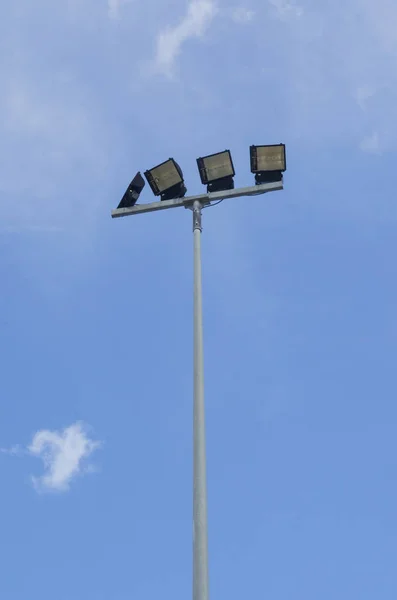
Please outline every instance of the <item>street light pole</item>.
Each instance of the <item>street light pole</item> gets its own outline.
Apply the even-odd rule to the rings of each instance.
[[[193,420],[193,452],[194,456],[193,463],[193,600],[209,600],[208,553],[207,498],[206,479],[206,449],[205,426],[204,379],[203,344],[202,286],[201,258],[202,206],[199,201],[195,201],[193,205],[194,264],[194,397]]]
[[[217,192],[209,192],[200,195],[155,202],[148,204],[137,204],[133,206],[119,208],[112,211],[112,218],[116,218],[182,207],[193,211],[194,263],[194,385],[193,430],[194,441],[193,446],[193,595],[193,600],[209,600],[208,550],[207,500],[206,467],[205,410],[204,399],[204,375],[203,342],[201,250],[202,216],[202,207],[209,207],[212,203],[239,197],[254,196],[284,189],[281,180],[248,187]]]

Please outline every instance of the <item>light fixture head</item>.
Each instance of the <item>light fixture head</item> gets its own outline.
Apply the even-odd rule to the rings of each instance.
[[[157,196],[161,196],[161,200],[167,200],[175,198],[182,198],[186,194],[187,190],[184,184],[183,174],[181,169],[174,159],[170,158],[170,159],[147,171],[144,174],[153,192]]]
[[[266,183],[270,182],[281,181],[283,177],[282,173],[286,170],[286,151],[284,144],[272,145],[250,146],[251,172],[255,174],[255,178],[256,184]]]
[[[225,151],[196,159],[202,184],[207,185],[207,191],[210,192],[234,189],[234,181],[233,179],[235,172],[230,150],[225,150]]]
[[[140,172],[138,172],[129,185],[118,206],[118,208],[124,208],[133,207],[136,203],[145,185],[145,182]]]

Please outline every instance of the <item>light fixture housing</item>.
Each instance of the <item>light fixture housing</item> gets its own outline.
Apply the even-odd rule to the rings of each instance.
[[[257,185],[264,183],[282,181],[283,177],[282,173],[286,170],[286,153],[285,144],[280,144],[276,145],[270,145],[250,146],[251,172],[255,174],[255,181]]]
[[[145,182],[140,172],[138,172],[133,179],[129,185],[118,206],[118,208],[126,208],[133,207],[136,203],[145,185]]]
[[[202,184],[207,185],[207,191],[209,192],[222,191],[232,189],[234,189],[234,181],[235,171],[230,151],[225,149],[225,151],[196,159]]]
[[[184,184],[184,180],[182,171],[180,167],[173,158],[172,158],[151,169],[146,171],[144,174],[155,196],[161,196],[161,200],[169,200],[175,198],[181,198],[185,196],[187,190]]]

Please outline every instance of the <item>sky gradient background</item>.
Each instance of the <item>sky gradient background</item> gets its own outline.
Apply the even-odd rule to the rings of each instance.
[[[230,148],[234,158],[237,186],[250,184],[249,145],[285,142],[288,165],[283,193],[225,203],[203,213],[203,258],[211,598],[216,599],[395,600],[397,594],[396,373],[396,275],[397,5],[391,0],[314,1],[254,0],[246,4],[207,0],[61,0],[15,0],[1,5],[0,32],[0,279],[1,382],[0,387],[0,468],[1,476],[0,597],[9,600],[117,600],[191,597],[192,467],[192,247],[191,214],[181,210],[114,221],[110,217],[132,176],[173,156],[182,166],[190,194],[201,192],[195,157]],[[141,201],[153,199],[147,186]]]

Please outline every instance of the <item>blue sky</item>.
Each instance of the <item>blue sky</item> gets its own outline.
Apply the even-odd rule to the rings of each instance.
[[[287,143],[288,169],[283,193],[225,203],[203,214],[203,259],[211,597],[315,600],[396,598],[397,493],[396,474],[396,257],[397,9],[393,0],[348,0],[340,5],[323,0],[230,2],[206,0],[108,0],[14,0],[1,6],[0,232],[1,318],[0,456],[2,521],[0,597],[9,600],[72,600],[183,599],[191,594],[192,472],[192,216],[181,210],[114,221],[109,218],[134,174],[173,156],[182,166],[190,194],[201,192],[195,157],[231,148],[236,169],[236,185],[250,185],[249,144]],[[147,186],[142,201],[153,199]]]

